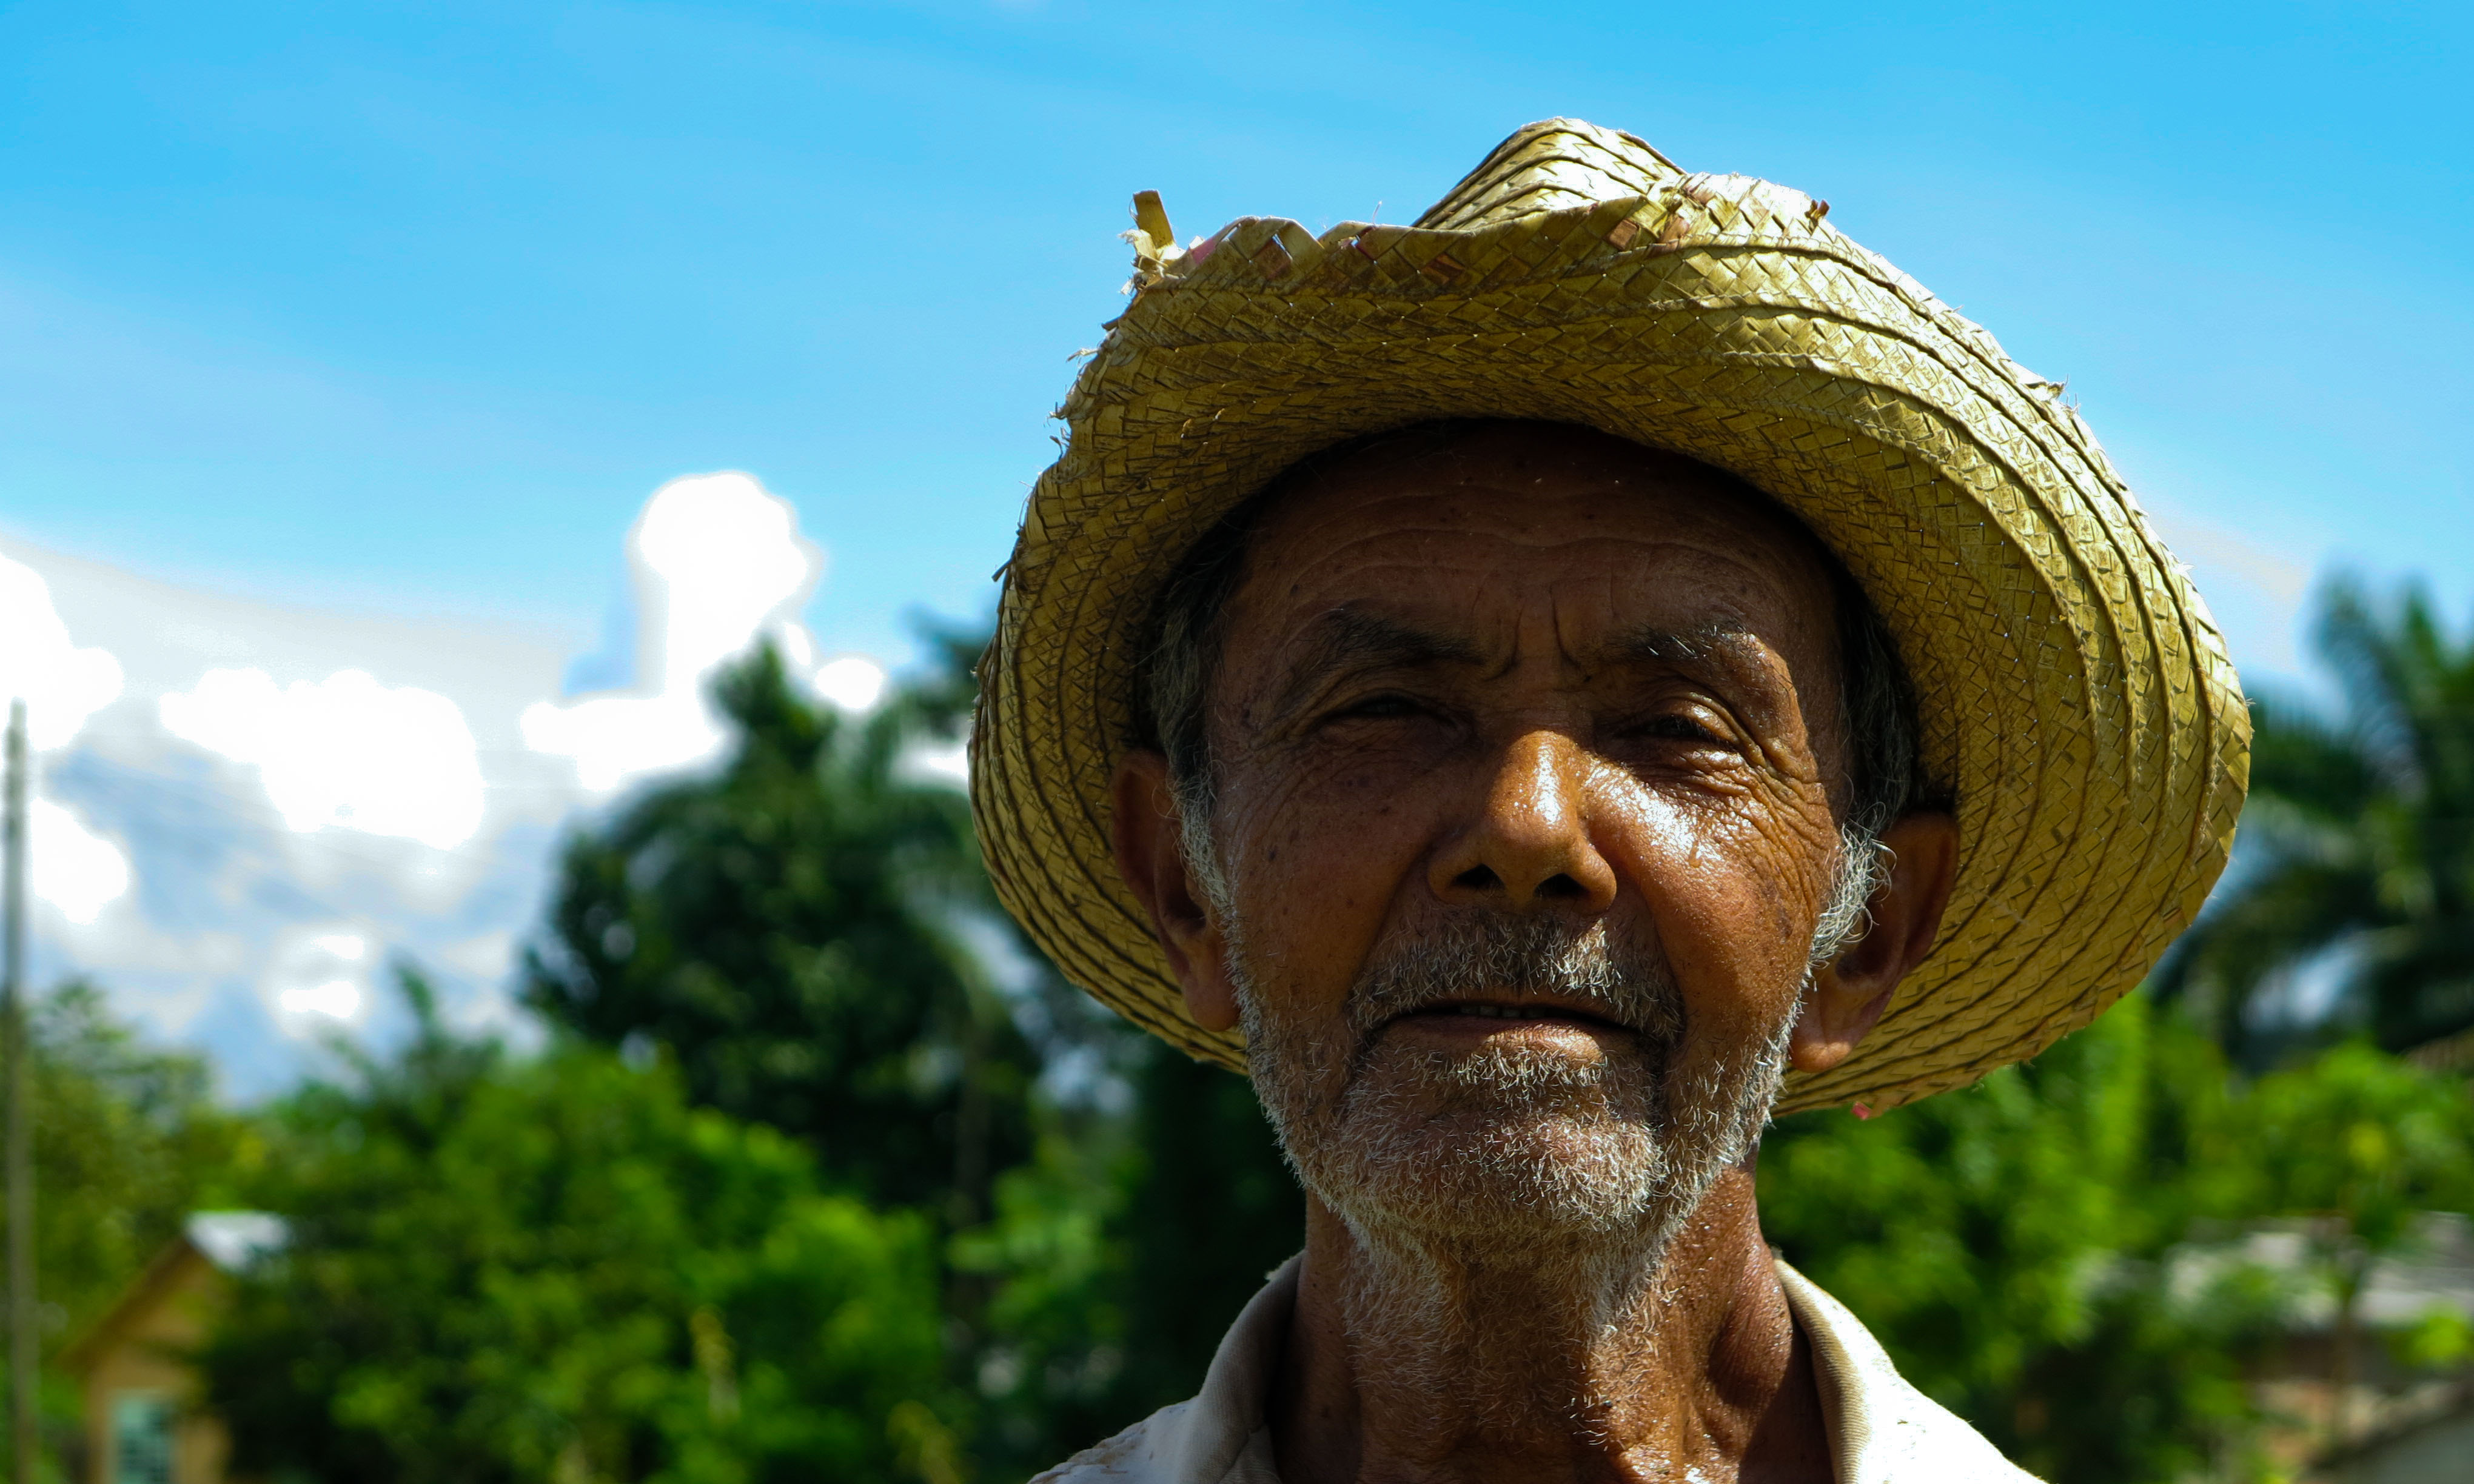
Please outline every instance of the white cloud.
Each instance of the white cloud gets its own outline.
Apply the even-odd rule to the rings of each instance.
[[[969,778],[968,743],[959,740],[944,745],[918,746],[905,754],[901,760],[901,771],[905,776],[920,781],[967,786]]]
[[[91,714],[117,697],[124,686],[123,669],[115,657],[102,648],[74,646],[65,623],[55,609],[46,579],[23,564],[0,556],[0,698],[23,698],[27,704],[29,743],[36,751],[59,749],[71,741]]]
[[[112,841],[88,829],[68,808],[40,798],[30,801],[28,843],[30,888],[36,897],[57,908],[72,924],[91,924],[105,905],[126,894],[133,880],[129,859]]]
[[[521,944],[517,932],[502,927],[433,947],[424,961],[444,971],[439,987],[442,994],[441,1010],[449,1023],[465,1033],[497,1037],[521,1047],[540,1044],[544,1026],[521,1011],[514,993]]]
[[[305,832],[331,826],[415,840],[443,850],[471,838],[482,820],[483,788],[475,743],[459,707],[445,696],[414,687],[385,687],[364,670],[340,670],[322,682],[299,682],[280,688],[263,669],[217,669],[206,672],[190,691],[163,695],[158,710],[165,729],[185,740],[258,770],[267,793],[290,829]]]
[[[769,619],[791,619],[821,573],[822,552],[799,535],[793,508],[743,473],[681,478],[667,485],[648,501],[630,539],[630,559],[654,582],[649,654],[664,693],[692,689],[716,665],[740,653]]]
[[[823,566],[823,552],[799,533],[793,508],[743,473],[720,473],[673,480],[651,496],[630,536],[628,550],[639,603],[639,688],[633,692],[592,697],[571,705],[535,704],[521,713],[521,730],[528,748],[572,758],[584,787],[605,793],[639,777],[701,761],[717,752],[724,736],[704,700],[704,684],[716,667],[744,652],[761,635],[772,638],[788,664],[802,668],[813,662],[814,645],[797,617]],[[855,671],[836,673],[855,683]]]
[[[0,684],[28,687],[48,796],[35,817],[36,972],[90,972],[158,1031],[207,1047],[244,1096],[272,1091],[310,1066],[326,1034],[398,1024],[382,979],[391,954],[432,968],[450,1020],[521,1040],[534,1033],[508,993],[555,872],[555,830],[596,793],[716,755],[727,732],[704,700],[715,669],[767,639],[803,690],[846,710],[882,705],[886,682],[876,659],[819,644],[799,619],[825,562],[787,504],[742,474],[678,479],[651,494],[628,540],[638,619],[631,687],[559,700],[563,637],[284,608],[158,583],[106,565],[11,544],[0,565]],[[926,759],[924,776],[956,777],[959,754]]]
[[[317,1015],[347,1022],[355,1016],[363,1002],[360,986],[350,980],[340,978],[318,984],[288,989],[280,994],[279,1007],[287,1013]]]
[[[74,705],[33,707],[41,760],[31,847],[36,912],[30,925],[30,971],[38,983],[87,974],[152,1033],[206,1050],[235,1096],[265,1096],[321,1064],[315,1048],[329,1031],[399,1027],[384,977],[390,952],[436,969],[454,1015],[513,1017],[504,969],[468,975],[456,947],[486,935],[515,942],[537,930],[559,825],[586,799],[568,761],[523,749],[516,722],[526,704],[552,696],[571,634],[280,606],[155,581],[107,565],[0,539],[0,683],[32,668],[68,677]],[[366,943],[355,960],[310,942],[346,935]]]
[[[861,712],[873,707],[881,698],[886,682],[886,674],[881,665],[863,656],[844,656],[828,662],[816,670],[813,682],[816,692],[829,702],[846,711]]]
[[[313,929],[286,933],[274,957],[265,986],[284,1026],[298,1035],[322,1021],[350,1023],[360,1018],[369,1002],[368,977],[374,955],[370,939],[355,930]]]
[[[526,707],[521,719],[525,744],[535,751],[572,757],[583,787],[604,794],[640,776],[696,762],[717,751],[723,736],[696,697],[656,696],[605,696],[564,706],[544,701]]]
[[[442,945],[434,951],[433,958],[440,967],[470,979],[484,983],[494,983],[507,979],[516,964],[518,944],[515,932],[505,929],[497,929]]]

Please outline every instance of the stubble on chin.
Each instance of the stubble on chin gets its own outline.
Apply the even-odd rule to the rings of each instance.
[[[1231,935],[1249,1060],[1258,1092],[1301,1180],[1354,1238],[1335,1279],[1350,1342],[1383,1357],[1384,1385],[1419,1406],[1445,1406],[1481,1430],[1544,1410],[1591,1427],[1612,1403],[1580,1376],[1539,1368],[1488,1343],[1509,1321],[1625,1345],[1645,1306],[1658,1304],[1665,1251],[1722,1172],[1748,1154],[1774,1100],[1783,1067],[1784,1037],[1731,1064],[1685,1065],[1686,1010],[1662,961],[1611,945],[1602,922],[1585,928],[1510,914],[1470,914],[1382,945],[1337,1019],[1316,1024],[1283,1017],[1252,984],[1241,935]],[[1469,1051],[1450,1051],[1383,1033],[1397,1014],[1452,999],[1516,991],[1557,994],[1632,1031],[1598,1038],[1594,1055],[1563,1039],[1492,1038]]]
[[[1784,1065],[1784,1029],[1746,1056],[1678,1072],[1686,1011],[1663,959],[1612,943],[1605,925],[1521,914],[1467,913],[1383,944],[1351,992],[1339,1021],[1309,1026],[1282,1016],[1256,991],[1239,935],[1231,944],[1254,1084],[1303,1183],[1365,1240],[1383,1246],[1457,1249],[1478,1260],[1590,1254],[1651,1262],[1724,1169],[1747,1155],[1775,1098]],[[1501,1038],[1465,1053],[1417,1045],[1384,1032],[1396,1016],[1453,999],[1511,992],[1579,1001],[1631,1033],[1604,1038],[1594,1057],[1555,1045]]]

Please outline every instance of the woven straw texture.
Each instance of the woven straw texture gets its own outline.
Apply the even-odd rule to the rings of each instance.
[[[1686,173],[1630,134],[1559,119],[1521,129],[1412,227],[1346,223],[1318,236],[1282,218],[1243,218],[1189,251],[1175,248],[1156,196],[1138,201],[1134,297],[1064,401],[1067,447],[1035,485],[1008,568],[972,746],[972,793],[984,850],[1003,900],[1069,976],[1130,1019],[1199,1057],[1242,1067],[1242,1041],[1195,1026],[1110,854],[1110,770],[1128,741],[1140,639],[1157,586],[1215,519],[1298,458],[1355,435],[1443,417],[1514,417],[1581,423],[1724,467],[1788,503],[1840,556],[1884,614],[1919,687],[1925,765],[1956,798],[1964,843],[1954,897],[1935,949],[1851,1060],[1827,1074],[1790,1079],[1783,1112],[1858,1099],[1884,1108],[1976,1080],[2085,1024],[2139,980],[2197,910],[2225,860],[2247,777],[2248,722],[2237,681],[2211,618],[2060,389],[2012,363],[1989,335],[1826,222],[1827,204],[1753,178]]]

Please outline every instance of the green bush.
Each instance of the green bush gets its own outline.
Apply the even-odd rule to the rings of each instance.
[[[2001,1070],[1977,1085],[1860,1121],[1840,1109],[1783,1119],[1764,1142],[1760,1196],[1766,1230],[1787,1257],[1863,1318],[1912,1382],[1970,1421],[2020,1464],[2055,1484],[2249,1476],[2265,1421],[2244,1374],[2292,1320],[2294,1299],[2317,1286],[2337,1302],[2336,1381],[2351,1377],[2366,1339],[2353,1333],[2352,1310],[2372,1261],[2409,1247],[2421,1212],[2474,1206],[2474,1110],[2463,1085],[2361,1043],[2344,1043],[2252,1082],[2238,1077],[2216,1043],[2183,1017],[2135,994],[2032,1063]],[[2301,1265],[2269,1271],[2244,1260],[2242,1234],[2272,1221],[2310,1233]],[[2462,1358],[2456,1328],[2438,1319],[2389,1340],[2400,1362],[2438,1367]]]
[[[364,1064],[354,1086],[310,1086],[276,1111],[260,1203],[290,1219],[291,1246],[249,1277],[203,1357],[210,1404],[232,1427],[235,1472],[281,1478],[430,1484],[619,1479],[706,1483],[913,1477],[943,1433],[938,1299],[927,1223],[820,1188],[812,1154],[780,1133],[689,1106],[670,1068],[632,1069],[605,1052],[565,1045],[527,1061],[444,1033],[415,981],[423,1032],[396,1062]]]

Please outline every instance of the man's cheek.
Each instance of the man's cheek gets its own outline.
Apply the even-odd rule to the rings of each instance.
[[[1310,930],[1343,932],[1345,923],[1380,922],[1422,859],[1425,841],[1402,790],[1372,787],[1342,772],[1283,778],[1273,786],[1250,792],[1229,812],[1240,821],[1244,838],[1237,842],[1246,895],[1269,914],[1300,918]]]
[[[1801,981],[1807,910],[1812,910],[1800,832],[1783,827],[1748,800],[1710,801],[1663,799],[1651,794],[1635,805],[1621,849],[1626,874],[1639,890],[1656,944],[1698,1020],[1734,1023],[1757,1009],[1765,1012],[1782,988]]]
[[[1832,887],[1839,846],[1837,827],[1824,800],[1800,799],[1751,820],[1741,850],[1747,917],[1764,924],[1759,941],[1778,949],[1800,981],[1812,937]]]

